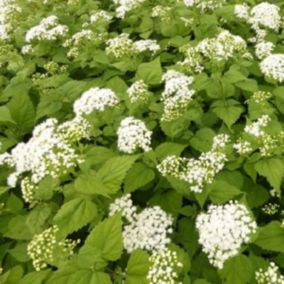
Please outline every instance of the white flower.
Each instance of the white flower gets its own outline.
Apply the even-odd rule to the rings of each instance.
[[[135,152],[139,148],[145,151],[151,150],[150,143],[151,145],[151,139],[152,131],[148,130],[144,122],[140,120],[133,117],[127,117],[121,121],[120,125],[117,131],[118,139],[118,149],[123,152],[131,154]]]
[[[230,258],[237,255],[243,243],[249,243],[251,235],[255,232],[257,227],[256,223],[251,216],[247,208],[243,205],[235,201],[232,201],[224,205],[210,205],[207,213],[200,213],[196,220],[196,227],[199,233],[199,243],[201,244],[203,252],[207,255],[210,263],[217,268],[222,269],[224,262]]]
[[[125,17],[126,13],[130,12],[132,10],[137,8],[147,0],[113,0],[114,3],[118,6],[116,10],[116,16],[123,19]]]
[[[263,59],[263,60],[260,64],[260,68],[263,74],[267,77],[276,81],[280,83],[284,82],[284,54],[272,54]]]
[[[202,11],[209,10],[214,10],[218,8],[223,6],[226,2],[226,0],[184,0],[185,5],[189,7],[195,6],[196,7]]]
[[[153,53],[157,53],[160,49],[160,47],[156,40],[152,40],[148,39],[146,40],[139,40],[134,42],[133,46],[135,50],[139,53],[146,52],[144,51],[149,51]]]
[[[112,16],[107,12],[103,10],[99,10],[101,11],[97,11],[91,15],[90,20],[91,23],[96,23],[98,21],[102,20],[106,22],[110,22],[112,20]]]
[[[257,284],[284,284],[284,276],[282,275],[280,275],[279,266],[278,268],[274,262],[270,262],[268,268],[265,270],[261,268],[255,273],[255,277]]]
[[[255,28],[263,27],[272,29],[273,30],[278,31],[279,28],[281,23],[280,9],[277,5],[271,4],[267,2],[263,2],[253,7],[251,11],[251,16],[249,20],[249,23]]]
[[[278,213],[279,209],[280,209],[280,205],[276,203],[269,203],[265,204],[262,208],[262,210],[265,214],[270,215],[276,215],[274,214]]]
[[[119,102],[118,98],[112,90],[104,88],[100,88],[96,87],[88,90],[84,92],[80,98],[76,100],[73,106],[73,109],[76,115],[76,116],[80,117],[84,115],[88,115],[95,111],[95,110],[100,112],[104,111],[107,107],[112,107],[116,106]]]
[[[132,199],[130,194],[127,194],[123,196],[114,200],[114,202],[112,202],[109,208],[109,216],[112,216],[117,213],[121,213],[124,218],[129,222],[134,222],[135,219],[136,221],[136,215],[137,207],[133,205]]]
[[[15,24],[15,20],[20,17],[19,13],[23,10],[21,8],[15,0],[1,0],[0,3],[0,40],[5,42],[10,39],[10,35],[14,28]]]
[[[42,20],[39,24],[39,25],[33,27],[29,30],[27,32],[25,38],[26,42],[30,43],[34,40],[37,40],[42,41],[40,40],[54,41],[66,35],[68,31],[68,27],[64,25],[59,24],[59,21],[57,16],[51,15],[46,18],[42,19]]]
[[[262,129],[265,128],[267,126],[271,119],[270,118],[268,115],[263,115],[254,122],[250,124],[245,126],[244,132],[256,137],[260,137],[264,135],[265,133],[266,132]]]
[[[135,82],[128,88],[127,93],[130,99],[131,104],[132,103],[141,102],[147,102],[149,99],[149,93],[147,84],[142,80],[139,80]]]
[[[255,53],[258,59],[262,59],[270,55],[274,48],[275,47],[273,43],[268,41],[259,41],[255,46]]]
[[[181,180],[188,182],[190,186],[190,190],[194,192],[201,192],[203,188],[206,183],[212,183],[216,174],[222,170],[224,166],[227,159],[225,153],[224,155],[223,150],[229,141],[229,136],[224,134],[220,134],[215,137],[213,142],[212,149],[208,152],[202,153],[198,159],[190,158],[181,158],[173,156],[166,157],[157,167],[157,168],[163,176],[172,176]]]
[[[130,224],[125,226],[123,232],[123,238],[124,246],[128,253],[130,253],[137,249],[144,249],[150,251],[159,251],[165,249],[166,245],[170,243],[170,239],[168,238],[168,234],[172,233],[172,227],[173,221],[171,217],[158,206],[153,207],[144,209],[141,213],[137,214],[135,219]]]
[[[249,153],[253,150],[250,142],[243,140],[239,139],[239,141],[233,145],[233,147],[237,152],[240,155],[245,155]]]
[[[160,251],[156,251],[151,255],[149,260],[151,264],[147,275],[147,279],[148,279],[150,284],[172,284],[177,283],[178,277],[177,268],[181,268],[183,266],[181,262],[178,261],[177,253],[167,248],[164,249]]]
[[[247,46],[245,40],[239,36],[231,34],[228,30],[223,30],[217,37],[213,38],[207,38],[201,41],[197,46],[197,48],[201,54],[211,60],[215,60],[217,61],[228,60],[234,57],[238,53],[243,56],[247,56]]]
[[[235,5],[234,10],[234,14],[239,18],[247,21],[249,18],[249,8],[247,4],[246,3],[244,4],[239,4]]]
[[[256,103],[261,104],[265,102],[271,98],[272,96],[273,95],[269,92],[263,91],[258,91],[254,92],[250,99],[252,101]]]
[[[55,259],[67,257],[73,254],[73,250],[78,243],[78,241],[72,241],[67,239],[62,241],[58,240],[56,235],[59,230],[59,228],[55,225],[43,231],[42,233],[35,235],[28,245],[27,248],[27,253],[32,260],[35,270],[38,271],[45,268],[48,264],[52,264]]]
[[[106,50],[106,54],[116,59],[118,59],[125,56],[129,56],[128,57],[134,54],[135,52],[133,45],[133,41],[129,38],[129,34],[123,33],[120,34],[120,35],[114,38],[110,39],[106,42],[107,45]]]
[[[188,76],[180,72],[178,72],[173,70],[169,70],[163,75],[162,79],[165,83],[165,88],[162,94],[162,99],[164,100],[176,94],[181,94],[187,93],[190,98],[193,94],[193,91],[189,90],[187,87],[193,83],[193,78],[192,76]]]

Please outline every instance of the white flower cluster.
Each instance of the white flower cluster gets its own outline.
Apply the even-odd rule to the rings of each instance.
[[[17,14],[21,12],[21,9],[17,4],[15,0],[1,0],[0,3],[0,40],[5,41],[9,40],[10,36],[9,34],[13,29],[13,21],[17,16]]]
[[[120,151],[131,154],[135,152],[139,148],[146,152],[151,150],[151,139],[152,131],[148,130],[145,124],[142,120],[136,119],[131,116],[122,120],[119,127],[117,131],[118,139],[117,144]]]
[[[166,22],[170,21],[171,17],[170,15],[172,8],[173,7],[168,6],[164,6],[158,5],[153,7],[151,15],[154,18],[159,18],[161,21]]]
[[[280,275],[279,269],[274,262],[270,262],[268,267],[266,270],[262,269],[260,269],[255,273],[255,277],[257,284],[284,284],[284,276],[282,275]]]
[[[162,116],[161,120],[166,121],[170,121],[177,118],[181,115],[186,111],[189,104],[192,100],[193,95],[195,94],[195,90],[189,90],[189,86],[193,81],[193,77],[184,75],[185,74],[172,70],[168,70],[163,76],[162,78],[165,83],[165,88],[162,94],[162,100],[164,103],[164,112]]]
[[[144,51],[149,51],[154,54],[158,52],[160,50],[160,46],[157,42],[157,40],[154,40],[149,39],[145,40],[139,40],[134,42],[133,46],[135,51],[139,53],[146,52]]]
[[[252,96],[251,96],[249,100],[250,100],[258,104],[262,104],[264,103],[272,97],[272,93],[264,91],[258,91],[254,92]]]
[[[149,100],[150,93],[149,93],[147,84],[142,80],[139,80],[135,82],[128,88],[127,93],[129,97],[131,103],[144,102],[148,102]]]
[[[171,242],[167,235],[173,233],[172,226],[173,222],[172,217],[165,212],[158,206],[147,208],[138,214],[136,214],[136,218],[129,224],[124,227],[123,234],[123,238],[124,246],[128,253],[130,253],[137,249],[144,249],[151,252],[164,250],[163,249]]]
[[[245,155],[249,154],[253,150],[252,146],[250,142],[240,138],[237,142],[233,144],[233,148],[236,150],[239,155]]]
[[[89,29],[84,29],[76,33],[70,38],[66,40],[63,44],[64,47],[69,48],[69,50],[67,54],[68,57],[72,57],[75,58],[79,56],[80,52],[80,51],[87,43],[92,42],[93,45],[102,43],[105,40],[106,36],[104,33],[96,33]]]
[[[255,53],[257,57],[257,58],[261,60],[270,55],[274,48],[275,47],[273,43],[268,41],[259,41],[255,46]]]
[[[234,12],[237,17],[247,22],[256,33],[256,37],[251,40],[263,41],[267,33],[265,29],[269,29],[273,30],[277,32],[281,25],[281,20],[280,9],[277,5],[271,4],[267,2],[262,2],[250,9],[247,4],[239,4],[235,5],[235,9]]]
[[[269,203],[265,204],[262,208],[262,210],[265,214],[270,215],[276,215],[274,214],[278,213],[279,209],[280,209],[280,205],[276,203]]]
[[[107,44],[106,51],[107,55],[116,59],[118,59],[125,56],[129,57],[135,55],[137,55],[146,51],[148,51],[152,53],[153,54],[157,53],[160,49],[160,47],[156,40],[150,40],[152,39],[134,41],[129,38],[129,34],[123,33],[118,36],[114,38],[110,39],[105,43]]]
[[[59,24],[59,20],[57,16],[53,15],[51,15],[46,18],[42,19],[39,25],[33,27],[29,30],[27,32],[25,38],[26,42],[30,43],[35,40],[41,41],[43,40],[50,41],[54,41],[65,36],[68,32],[68,27],[65,25]]]
[[[27,247],[27,253],[32,260],[35,270],[38,271],[47,267],[48,264],[52,264],[54,260],[55,260],[59,257],[67,257],[73,255],[73,250],[78,243],[78,241],[74,241],[68,240],[58,241],[56,235],[59,229],[57,226],[53,226],[34,236],[30,242]]]
[[[187,72],[192,73],[200,73],[204,70],[204,66],[203,68],[202,64],[203,59],[197,47],[193,47],[189,45],[185,45],[179,50],[184,53],[185,57],[186,58],[182,61],[179,61],[178,64],[182,66],[186,69]]]
[[[232,257],[237,255],[242,245],[249,242],[252,234],[256,232],[257,225],[251,216],[247,208],[243,205],[235,201],[231,201],[230,203],[223,205],[210,205],[207,213],[200,213],[196,220],[196,227],[199,233],[199,243],[201,244],[203,252],[207,255],[210,263],[221,270],[225,261]]]
[[[118,59],[125,56],[129,57],[130,56],[134,53],[133,41],[129,38],[129,34],[125,33],[121,33],[120,35],[114,38],[110,39],[106,42],[107,46],[106,49],[106,53],[107,55],[116,59]]]
[[[283,144],[284,140],[284,132],[280,131],[275,134],[271,134],[267,133],[268,129],[268,123],[272,120],[269,116],[265,114],[260,117],[255,121],[246,125],[244,129],[245,138],[239,138],[237,142],[233,146],[237,151],[241,155],[245,155],[254,150],[259,150],[261,156],[266,157],[282,154],[284,150]],[[257,101],[258,103],[262,103],[270,97],[271,93],[267,92],[259,91],[254,94],[250,100]]]
[[[32,175],[23,179],[21,183],[23,196],[26,202],[34,203],[34,192],[37,188],[37,184],[43,179],[48,176],[52,176],[54,178],[66,173],[71,168],[75,167],[81,160],[72,144],[82,138],[88,138],[89,124],[81,119],[76,118],[60,125],[56,119],[49,119],[35,127],[32,134],[32,138],[26,143],[21,142],[16,147],[12,149],[11,153],[5,153],[0,156],[0,165],[6,164],[16,170],[8,177],[7,182],[10,187],[15,187],[20,176],[24,173],[29,173]]]
[[[247,49],[246,41],[239,36],[231,34],[228,30],[223,30],[217,37],[213,38],[207,38],[201,41],[197,46],[197,48],[202,55],[208,59],[217,61],[228,60],[233,57],[237,54],[247,57],[248,56]]]
[[[250,124],[245,126],[244,132],[249,134],[258,138],[259,137],[264,136],[265,134],[264,128],[267,126],[271,119],[270,118],[268,115],[263,115],[254,122]]]
[[[160,251],[156,251],[151,255],[149,260],[150,260],[151,265],[147,275],[147,278],[149,282],[149,284],[180,284],[183,282],[177,282],[178,280],[178,274],[176,270],[183,267],[182,263],[178,261],[177,253],[167,248],[164,249]]]
[[[124,218],[129,222],[133,222],[136,218],[137,207],[133,205],[133,202],[130,194],[127,194],[119,198],[115,199],[116,200],[112,203],[111,204],[109,208],[109,215],[112,216],[117,213],[121,213]]]
[[[100,112],[104,111],[107,107],[112,107],[116,106],[119,102],[119,101],[115,93],[111,90],[110,89],[94,87],[84,92],[79,99],[78,99],[74,102],[73,109],[77,117],[82,117],[82,116],[91,114],[95,110]]]
[[[190,190],[193,192],[201,192],[205,184],[212,183],[216,174],[220,172],[223,168],[227,159],[225,154],[223,151],[225,147],[229,141],[229,136],[225,134],[218,134],[214,139],[212,149],[208,152],[202,153],[198,159],[190,158],[190,159],[171,156],[166,157],[157,167],[160,173],[164,176],[172,176],[179,179],[184,181],[190,184]]]
[[[272,79],[280,83],[284,82],[284,54],[272,54],[268,56],[261,61],[260,66],[261,71],[267,78]]]
[[[251,8],[250,15],[251,15],[248,21],[254,28],[260,28],[262,27],[271,29],[276,31],[280,28],[281,22],[280,8],[276,5],[267,2],[263,2]]]
[[[210,10],[214,10],[223,6],[226,2],[226,0],[184,0],[185,5],[189,7],[195,7],[201,10],[201,11]]]
[[[92,14],[90,18],[90,22],[93,24],[99,22],[99,21],[103,21],[107,23],[111,22],[111,21],[113,17],[107,12],[103,10],[99,10]]]
[[[116,10],[116,16],[123,19],[127,13],[137,8],[147,0],[113,0],[114,3],[118,6]]]

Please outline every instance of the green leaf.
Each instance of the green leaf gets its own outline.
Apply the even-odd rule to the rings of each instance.
[[[91,232],[86,240],[86,241],[80,252],[84,252],[84,250],[88,250],[89,247],[95,248],[96,250],[100,252],[103,259],[111,261],[114,261],[120,258],[123,250],[122,235],[122,226],[121,215],[117,214],[105,220],[97,225]]]
[[[248,257],[244,255],[241,254],[226,261],[222,270],[220,270],[220,275],[221,277],[225,282],[222,283],[229,284],[240,284],[251,283],[250,281],[253,276],[253,270],[252,265]]]
[[[272,221],[266,225],[260,228],[259,228],[257,237],[254,243],[263,249],[271,251],[280,252],[284,252],[284,228],[281,227],[281,223],[277,221]]]
[[[222,100],[217,101],[212,104],[213,111],[218,117],[224,121],[229,128],[238,120],[240,116],[244,109],[242,105],[236,101],[231,99],[226,101],[220,101]]]
[[[138,155],[133,156],[120,156],[112,158],[105,162],[103,166],[95,173],[81,174],[75,182],[75,188],[78,192],[86,194],[98,194],[107,196],[111,194],[115,194],[119,190],[124,179],[128,171],[132,165],[138,157]]]
[[[15,94],[14,94],[11,100],[8,104],[8,109],[9,107],[10,114],[13,120],[17,124],[18,132],[19,130],[19,135],[23,135],[30,131],[33,127],[35,122],[35,110],[32,102],[30,98],[27,93],[20,92]]]
[[[43,231],[44,228],[46,224],[47,219],[48,219],[52,212],[52,207],[48,204],[42,203],[40,203],[36,205],[29,213],[26,220],[26,225],[33,234],[37,234]]]
[[[200,128],[202,129],[198,130],[194,136],[190,141],[190,145],[195,149],[201,152],[206,152],[210,150],[212,143],[214,135],[215,137],[215,133],[212,129],[208,128]]]
[[[71,267],[66,269],[56,271],[52,276],[46,283],[49,284],[99,284],[111,284],[111,281],[109,275],[103,272],[97,271],[93,271],[89,269],[81,269],[79,270],[75,268]]]
[[[159,57],[156,58],[156,59],[152,61],[147,63],[143,63],[139,65],[137,70],[135,79],[137,80],[141,80],[142,78],[146,84],[155,85],[156,85],[161,83],[162,75],[163,74]]]
[[[65,236],[79,229],[84,226],[90,222],[96,217],[97,213],[97,209],[95,204],[89,199],[81,197],[78,197],[64,204],[59,210],[55,216],[53,222],[55,224],[59,227],[61,236]]]
[[[43,271],[33,272],[29,273],[24,276],[20,281],[19,284],[42,284],[44,280],[45,280],[50,272],[50,270],[41,270]]]
[[[259,175],[266,177],[267,180],[270,184],[273,187],[279,192],[280,192],[280,188],[283,176],[284,176],[284,168],[282,160],[275,158],[271,158],[269,159],[265,159],[258,161],[255,165],[255,169]]]
[[[152,181],[155,177],[155,175],[154,171],[142,163],[135,163],[129,171],[125,179],[124,184],[124,189],[126,193],[128,193],[132,192],[141,187],[142,187]]]
[[[177,155],[178,157],[187,146],[186,144],[181,144],[170,142],[166,142],[161,144],[156,147],[155,152],[156,155],[159,160],[162,160],[168,156],[173,155]]]
[[[232,199],[236,196],[242,193],[237,187],[232,185],[225,181],[220,180],[216,180],[210,185],[211,191],[210,189],[209,197],[212,202],[216,204],[222,204]]]
[[[135,250],[131,255],[128,262],[126,272],[127,270],[126,280],[126,284],[148,284],[147,275],[150,265],[149,258],[149,256],[146,251],[139,250]]]
[[[248,91],[250,92],[254,92],[258,90],[258,85],[256,80],[252,79],[246,79],[246,80],[239,82],[238,81],[235,85],[242,90]]]
[[[21,262],[26,262],[30,260],[30,258],[27,254],[27,243],[18,242],[16,246],[13,249],[9,249],[8,251],[10,255],[18,261]]]
[[[16,122],[13,120],[8,107],[6,106],[1,106],[0,109],[0,122],[3,123],[9,122],[14,124]]]

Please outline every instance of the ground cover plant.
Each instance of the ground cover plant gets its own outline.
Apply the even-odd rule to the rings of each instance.
[[[284,34],[283,1],[182,0],[0,0],[0,257],[1,265],[0,283],[14,284],[111,284],[191,284],[221,283],[236,284],[284,284],[284,202],[282,194],[284,169],[284,85]]]

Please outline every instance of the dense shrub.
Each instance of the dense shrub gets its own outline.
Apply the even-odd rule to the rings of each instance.
[[[284,283],[281,271],[284,267],[284,229],[281,188],[284,172],[284,132],[283,125],[284,103],[284,40],[283,1],[262,2],[258,1],[194,0],[0,0],[0,133],[0,184],[0,257],[2,269],[0,283],[17,284],[74,284],[93,284],[124,283],[129,284]]]

